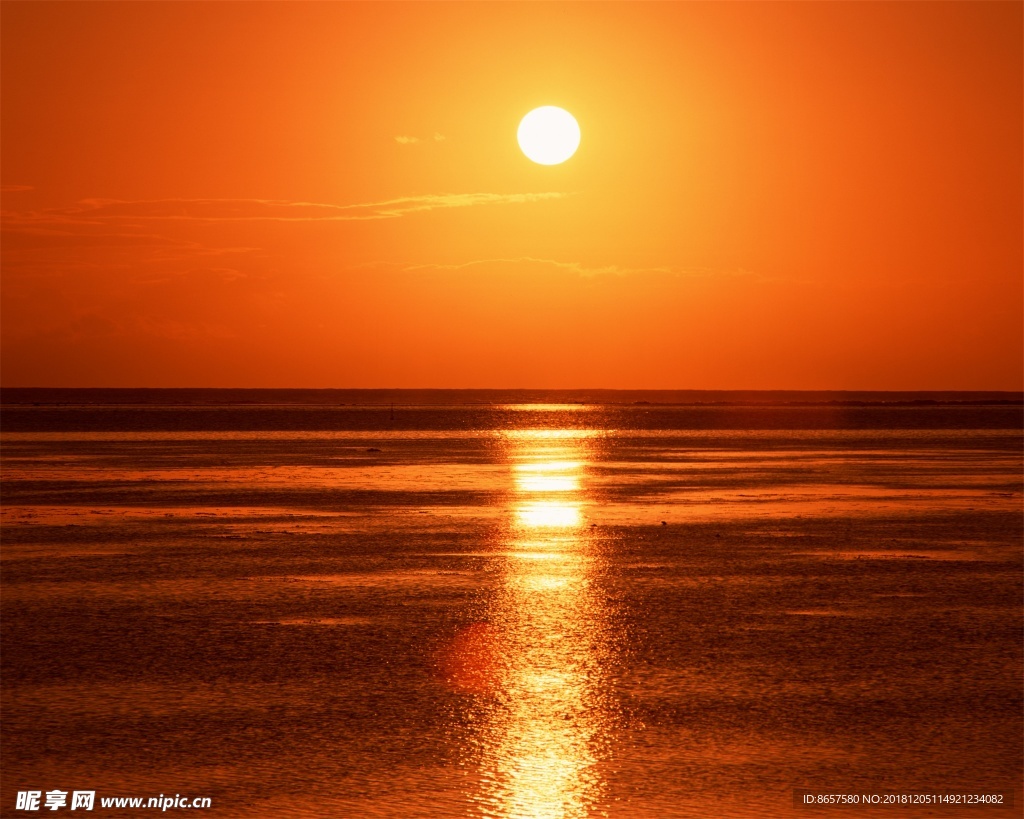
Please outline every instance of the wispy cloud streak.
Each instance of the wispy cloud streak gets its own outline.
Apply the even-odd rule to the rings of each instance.
[[[71,207],[28,213],[4,213],[4,222],[7,226],[97,224],[128,220],[219,222],[274,221],[283,222],[358,221],[398,218],[409,214],[445,209],[473,207],[484,205],[533,203],[560,199],[570,195],[563,192],[505,193],[473,193],[444,193],[404,197],[376,202],[342,205],[276,200],[246,199],[173,199],[128,201],[104,199],[86,199]]]
[[[547,267],[576,274],[582,277],[646,275],[663,275],[688,279],[721,278],[747,278],[767,282],[767,277],[743,268],[675,267],[671,266],[635,267],[616,265],[589,266],[575,261],[564,261],[526,256],[521,257],[480,259],[454,264],[424,264],[400,266],[401,270],[410,272],[423,271],[446,271],[471,270],[476,268],[493,269],[500,267],[515,267],[532,266]],[[383,266],[379,264],[366,267]]]
[[[524,256],[513,258],[499,258],[475,260],[457,264],[427,264],[407,266],[403,269],[408,271],[427,270],[458,270],[485,267],[519,265],[535,265],[551,267],[584,276],[619,275],[654,273],[666,274],[681,273],[693,274],[698,271],[679,271],[669,267],[626,267],[617,265],[587,266],[579,262],[548,259]],[[707,271],[708,275],[713,271]]]

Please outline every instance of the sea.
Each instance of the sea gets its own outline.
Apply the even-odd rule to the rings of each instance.
[[[128,390],[4,389],[0,395],[0,637],[0,816],[162,814],[237,817],[612,817],[1019,816],[1023,814],[1022,511],[1024,397],[1020,393],[686,392],[415,390]]]

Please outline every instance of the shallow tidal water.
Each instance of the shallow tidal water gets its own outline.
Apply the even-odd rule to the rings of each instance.
[[[189,795],[212,799],[202,816],[763,817],[837,815],[942,816],[1020,815],[1022,760],[1022,440],[1019,407],[653,406],[649,405],[267,406],[192,404],[180,406],[7,406],[2,436],[2,817],[37,815],[14,809],[17,791],[91,789],[101,796]],[[794,805],[794,788],[833,793],[1004,793],[1016,801],[999,808],[926,805],[828,811]]]

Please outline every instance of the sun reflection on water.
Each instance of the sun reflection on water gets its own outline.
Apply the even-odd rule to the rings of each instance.
[[[595,592],[594,581],[599,565],[595,539],[585,525],[586,433],[546,430],[535,435],[520,431],[509,437],[514,491],[508,536],[500,546],[505,555],[503,583],[490,608],[492,682],[482,700],[477,725],[481,780],[473,801],[485,817],[583,817],[600,800],[604,785],[599,770],[612,717],[604,677],[610,651],[607,616],[602,597]]]
[[[581,513],[580,506],[576,503],[560,501],[535,501],[522,504],[516,507],[516,514],[519,525],[530,528],[571,528],[578,527],[581,522]]]

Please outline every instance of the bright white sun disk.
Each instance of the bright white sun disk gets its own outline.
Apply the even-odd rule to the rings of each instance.
[[[576,120],[567,110],[554,106],[543,106],[529,112],[520,123],[517,134],[518,143],[524,154],[530,159],[538,164],[551,165],[559,164],[570,158],[576,151],[580,142],[580,129]]]

